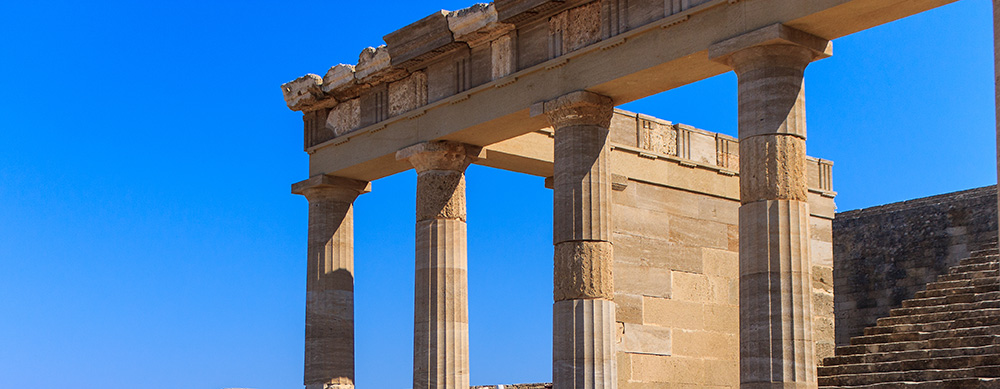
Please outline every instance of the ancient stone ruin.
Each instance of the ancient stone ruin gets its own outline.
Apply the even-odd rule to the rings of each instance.
[[[384,37],[386,45],[362,50],[357,65],[336,64],[322,76],[310,74],[281,86],[289,108],[302,112],[310,177],[291,188],[309,200],[308,268],[304,383],[307,389],[354,388],[353,253],[353,200],[372,189],[369,182],[410,169],[417,170],[414,347],[413,388],[469,388],[468,324],[465,169],[473,163],[547,178],[554,200],[553,388],[816,387],[819,361],[834,354],[833,237],[832,162],[807,156],[803,73],[809,63],[832,55],[831,40],[952,2],[939,0],[498,0],[453,12],[439,11]],[[739,139],[615,108],[619,105],[730,71],[738,75]]]

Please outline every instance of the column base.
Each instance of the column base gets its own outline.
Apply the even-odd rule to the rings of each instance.
[[[553,389],[617,389],[617,374],[615,340],[615,302],[602,299],[578,299],[555,302],[553,309]]]

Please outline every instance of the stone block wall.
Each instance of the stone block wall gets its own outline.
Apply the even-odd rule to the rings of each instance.
[[[619,387],[623,389],[657,387],[668,384],[698,387],[739,387],[739,314],[738,201],[630,179],[625,186],[616,186],[613,196],[615,302],[617,306]],[[818,353],[831,357],[833,348],[833,313],[831,243],[832,198],[810,193],[819,209],[831,209],[830,216],[815,214],[811,217],[814,284],[814,318]]]
[[[903,300],[913,298],[915,293],[981,245],[997,239],[997,214],[996,185],[869,208],[838,213],[833,223],[836,336],[836,344],[841,345],[849,344],[850,337],[862,335],[864,328],[875,324],[878,318],[888,316],[890,309],[899,307]]]

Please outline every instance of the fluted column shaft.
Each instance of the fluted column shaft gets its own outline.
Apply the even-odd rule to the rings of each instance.
[[[805,157],[806,126],[803,75],[806,67],[812,60],[828,55],[829,41],[777,24],[722,44],[732,50],[716,59],[732,66],[738,77],[741,205],[739,210],[740,306],[740,372],[742,388],[813,388],[817,387],[816,360],[812,330],[812,310],[811,265],[809,251],[809,214]]]
[[[611,226],[611,189],[609,129],[613,106],[611,98],[584,91],[577,91],[544,103],[544,111],[555,132],[554,167],[554,288],[553,325],[553,375],[554,389],[580,389],[617,388],[616,360],[614,347],[615,311],[613,296]]]
[[[468,389],[470,385],[469,367],[467,259],[465,189],[465,169],[479,154],[480,148],[453,142],[437,141],[412,146],[397,153],[397,158],[408,160],[417,170],[415,307],[414,314],[414,366],[413,389]]]
[[[309,200],[307,262],[304,384],[307,389],[354,389],[354,275],[353,252],[353,202],[357,196],[370,190],[367,182],[322,175],[293,185],[293,193],[304,195]]]

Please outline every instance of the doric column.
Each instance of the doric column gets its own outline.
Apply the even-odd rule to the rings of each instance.
[[[709,51],[713,59],[731,65],[738,76],[741,205],[739,210],[740,306],[740,362],[741,388],[813,388],[817,386],[816,361],[812,331],[812,301],[809,222],[805,157],[806,129],[803,78],[805,68],[812,61],[829,55],[830,41],[780,25],[773,25],[714,45]]]
[[[554,389],[582,389],[617,388],[615,345],[615,308],[613,300],[611,221],[611,188],[609,127],[613,112],[613,104],[611,98],[585,91],[577,91],[544,103],[544,111],[555,132],[554,167],[554,289],[553,324],[553,375]]]
[[[292,192],[306,197],[309,202],[307,264],[304,384],[307,389],[354,389],[354,289],[353,242],[353,203],[357,195],[370,192],[370,183],[326,175],[320,175],[292,185]]]
[[[416,226],[416,258],[414,328],[414,389],[469,389],[467,263],[465,181],[464,171],[479,155],[481,148],[454,142],[434,141],[409,147],[396,153],[397,159],[410,161],[417,173]]]

